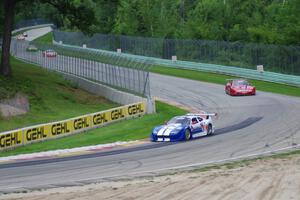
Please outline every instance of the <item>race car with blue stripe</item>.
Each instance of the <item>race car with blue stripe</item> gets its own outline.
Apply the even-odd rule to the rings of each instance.
[[[164,125],[157,126],[153,129],[150,137],[151,141],[157,142],[170,141],[177,141],[188,140],[208,135],[212,135],[214,132],[214,127],[212,119],[212,116],[216,116],[216,112],[211,114],[204,112],[200,113],[190,113],[182,116],[178,116],[174,117],[170,120]]]

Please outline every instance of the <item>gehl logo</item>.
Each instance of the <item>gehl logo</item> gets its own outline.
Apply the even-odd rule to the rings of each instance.
[[[97,114],[93,116],[93,124],[96,125],[104,124],[104,123],[108,122],[107,115],[106,117],[106,113],[99,113],[101,114]]]
[[[3,135],[0,136],[0,147],[3,148],[13,146],[19,144],[21,144],[21,139],[19,137],[18,133],[16,132],[12,133],[11,133]]]
[[[38,127],[36,128],[28,129],[26,132],[26,137],[27,141],[32,141],[42,139],[47,137],[47,136],[44,132],[44,127]]]
[[[121,108],[119,109],[113,110],[111,113],[111,119],[114,120],[120,119],[125,117],[124,112],[123,114],[123,109]]]
[[[78,130],[84,128],[86,128],[90,126],[88,122],[88,118],[86,117],[82,117],[84,118],[81,118],[74,120],[73,126],[74,128],[74,130]]]
[[[58,135],[66,133],[69,133],[70,131],[70,129],[68,129],[68,125],[67,122],[63,122],[65,123],[59,123],[52,125],[51,130],[52,135]]]
[[[130,115],[134,115],[138,113],[143,113],[144,111],[142,108],[142,104],[135,104],[137,105],[132,105],[128,107],[128,114]]]

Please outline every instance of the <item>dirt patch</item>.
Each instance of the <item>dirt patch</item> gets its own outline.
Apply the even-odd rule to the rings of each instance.
[[[224,200],[239,199],[260,200],[271,199],[280,199],[284,200],[289,199],[299,199],[300,195],[300,155],[292,155],[288,159],[272,158],[258,160],[245,164],[239,164],[230,169],[225,165],[207,170],[196,170],[189,172],[182,172],[171,175],[153,177],[139,178],[123,181],[114,181],[75,187],[61,188],[23,194],[15,194],[0,196],[0,199],[30,200],[39,199],[50,200],[55,199],[59,200],[72,199],[76,200],[82,199],[86,200],[93,199],[127,199],[159,200],[162,199],[166,200],[197,199],[220,199]]]
[[[28,112],[29,112],[30,108],[28,99],[25,95],[21,94],[16,94],[14,98],[2,100],[0,102],[0,115],[5,118],[25,114]]]

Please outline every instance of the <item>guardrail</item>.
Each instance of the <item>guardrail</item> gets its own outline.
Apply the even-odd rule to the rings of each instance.
[[[142,61],[146,61],[152,65],[157,65],[167,67],[192,70],[209,72],[218,73],[246,78],[266,81],[270,82],[287,84],[289,85],[300,86],[300,76],[291,75],[283,74],[273,72],[263,71],[265,72],[260,72],[256,70],[241,68],[231,66],[217,65],[213,64],[199,63],[187,61],[179,61],[181,60],[174,61],[170,60],[136,55],[109,51],[90,48],[84,48],[72,45],[62,44],[55,42],[55,45],[58,45],[70,48],[78,49],[79,48],[85,51],[91,51],[113,56],[116,55],[142,62]]]
[[[86,131],[90,129],[97,128],[118,121],[142,116],[146,113],[147,107],[145,102],[140,102],[136,103],[123,106],[104,111],[89,114],[65,120],[59,121],[27,127],[10,131],[0,133],[0,151],[2,150],[9,149],[34,143],[66,136]]]

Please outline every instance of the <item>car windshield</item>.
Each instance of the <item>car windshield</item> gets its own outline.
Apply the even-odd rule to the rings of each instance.
[[[190,124],[190,119],[185,117],[175,117],[173,118],[166,123],[169,124],[181,124],[182,126],[186,126]]]
[[[234,87],[243,86],[247,86],[251,85],[247,82],[249,81],[243,80],[235,80],[234,82],[233,80],[233,85]]]

